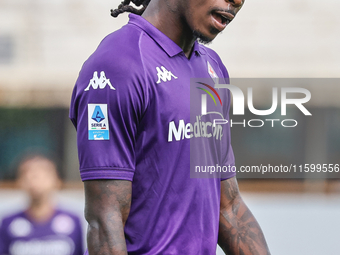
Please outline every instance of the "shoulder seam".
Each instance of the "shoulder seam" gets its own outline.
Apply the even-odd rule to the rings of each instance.
[[[147,86],[146,90],[144,91],[148,92],[146,94],[145,103],[143,111],[144,113],[147,108],[147,107],[149,100],[149,86],[146,81],[147,81],[147,77],[146,70],[143,58],[141,44],[142,37],[145,33],[146,32],[142,31],[139,37],[138,45],[140,54],[140,56],[143,68],[144,74],[144,78],[145,86]]]

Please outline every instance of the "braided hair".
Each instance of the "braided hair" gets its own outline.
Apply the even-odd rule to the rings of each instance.
[[[138,15],[142,15],[148,5],[151,0],[123,0],[119,6],[117,7],[119,8],[112,10],[111,8],[111,15],[112,17],[116,17],[122,13],[127,12],[133,13]],[[129,6],[130,2],[131,2],[138,7],[141,6],[143,7],[139,9],[137,9],[130,5]]]

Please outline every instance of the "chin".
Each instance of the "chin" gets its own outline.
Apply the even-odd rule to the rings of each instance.
[[[193,30],[193,35],[197,38],[198,42],[199,42],[203,44],[208,44],[212,42],[220,32],[220,31],[213,27],[212,26],[208,32],[204,33],[197,29],[198,30]]]
[[[194,30],[193,33],[193,35],[197,38],[198,42],[204,44],[208,44],[212,42],[215,37],[215,36],[212,38],[208,36],[207,36],[200,32],[196,30]]]

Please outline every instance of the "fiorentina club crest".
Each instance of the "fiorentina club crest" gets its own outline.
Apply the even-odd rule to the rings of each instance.
[[[215,79],[218,78],[217,74],[216,73],[209,62],[207,62],[208,68],[208,72],[211,77],[211,78]]]

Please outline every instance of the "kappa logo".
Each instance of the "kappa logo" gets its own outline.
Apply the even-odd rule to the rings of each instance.
[[[84,91],[89,91],[90,87],[92,86],[93,89],[98,89],[98,86],[100,89],[104,89],[107,85],[111,88],[109,89],[115,90],[115,89],[110,82],[110,79],[107,79],[105,75],[105,72],[103,71],[100,72],[100,77],[98,77],[98,73],[96,70],[93,75],[93,77],[90,81],[87,87]]]
[[[171,78],[177,79],[179,77],[176,77],[176,76],[172,74],[172,72],[167,70],[164,66],[159,67],[161,68],[157,67],[156,67],[158,79],[157,84],[161,83],[161,81],[165,82],[167,81],[171,81]]]

